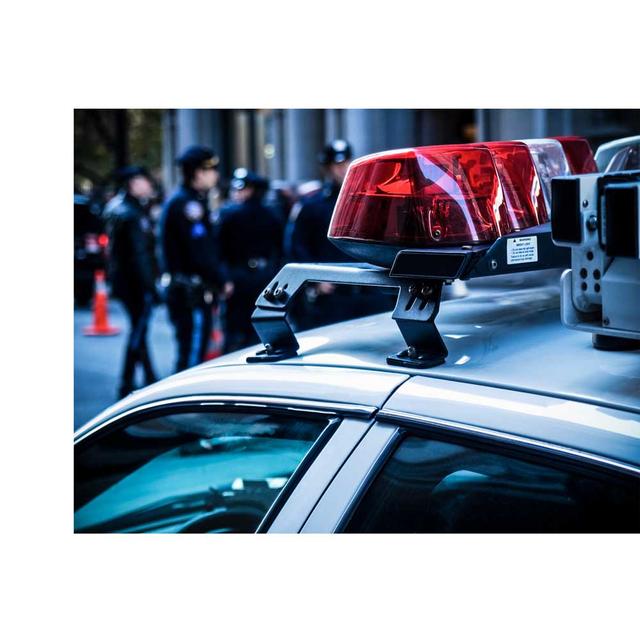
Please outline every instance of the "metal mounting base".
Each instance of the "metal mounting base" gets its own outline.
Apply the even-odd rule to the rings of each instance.
[[[259,351],[255,355],[246,357],[246,363],[254,363],[275,362],[297,356],[297,351],[289,349],[275,350],[270,350],[264,349]]]
[[[387,358],[388,364],[416,368],[427,368],[443,364],[449,352],[435,324],[435,320],[439,310],[443,284],[455,280],[569,266],[571,253],[568,249],[556,247],[552,241],[549,222],[509,236],[503,236],[491,244],[453,248],[402,250],[398,252],[390,270],[369,264],[341,263],[289,264],[283,267],[257,300],[252,323],[265,349],[247,358],[247,362],[272,362],[296,356],[299,346],[287,317],[294,296],[308,282],[323,282],[346,285],[386,287],[399,289],[393,316],[408,348]],[[530,262],[513,262],[510,257],[509,247],[514,238],[526,236],[537,249],[537,257]],[[384,262],[391,262],[387,253]]]
[[[640,350],[640,340],[636,339],[605,335],[594,333],[592,336],[592,344],[595,349],[606,351],[621,351]]]
[[[394,356],[388,356],[386,359],[387,363],[391,365],[422,369],[441,365],[445,362],[447,353],[446,348],[444,354],[426,353],[421,353],[412,348],[410,348],[400,352]]]
[[[288,320],[287,314],[296,293],[308,282],[327,282],[362,286],[391,287],[399,290],[393,317],[399,328],[408,348],[398,354],[389,356],[388,363],[417,368],[424,368],[443,364],[448,352],[435,324],[441,298],[443,282],[437,280],[391,277],[387,270],[369,265],[350,264],[289,264],[282,269],[258,299],[252,320],[255,329],[265,348],[246,359],[248,363],[274,362],[296,356],[299,346]]]

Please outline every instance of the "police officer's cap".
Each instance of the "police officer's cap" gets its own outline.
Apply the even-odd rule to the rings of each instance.
[[[328,165],[332,163],[340,163],[352,159],[353,155],[353,151],[351,146],[346,140],[338,139],[327,144],[319,155],[319,162],[323,165]]]
[[[269,185],[269,180],[252,171],[248,170],[245,168],[237,168],[233,173],[230,187],[236,190],[241,190],[249,186],[255,187],[259,189],[268,189]]]
[[[145,167],[138,165],[129,165],[118,170],[116,174],[117,179],[121,182],[124,183],[136,177],[141,176],[151,179],[148,171]]]
[[[184,168],[197,169],[199,168],[204,169],[216,168],[219,163],[219,158],[211,148],[198,145],[194,145],[187,148],[177,159],[177,163]]]

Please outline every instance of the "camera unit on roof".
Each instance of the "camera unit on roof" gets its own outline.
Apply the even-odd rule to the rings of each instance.
[[[640,170],[557,178],[552,181],[552,233],[555,244],[571,248],[571,268],[562,275],[561,318],[565,326],[593,333],[593,345],[602,349],[639,349],[640,343]]]

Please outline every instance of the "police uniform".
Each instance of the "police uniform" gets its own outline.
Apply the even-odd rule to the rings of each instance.
[[[319,192],[302,199],[292,210],[289,225],[287,243],[287,251],[293,261],[300,262],[348,262],[353,260],[328,241],[327,234],[331,218],[341,186],[333,180],[328,180]],[[353,156],[353,151],[349,143],[343,140],[335,140],[325,146],[318,159],[321,165],[327,166],[333,163],[341,163],[350,160]]]
[[[328,228],[341,186],[333,182],[326,182],[321,190],[317,193],[302,199],[292,212],[290,243],[290,254],[293,261],[298,262],[349,262],[353,260],[337,248],[327,237]]]
[[[161,241],[163,260],[163,269],[170,277],[167,293],[167,305],[171,321],[174,326],[178,348],[177,371],[202,362],[206,354],[212,327],[212,316],[216,292],[224,281],[208,206],[207,193],[200,192],[183,183],[167,202],[162,215],[161,230]],[[196,146],[188,148],[178,161],[182,166],[189,165],[193,167],[214,168],[217,164],[217,159],[211,150],[204,147]]]
[[[258,339],[251,322],[251,318],[258,295],[278,271],[282,261],[283,226],[276,213],[262,204],[262,196],[269,184],[265,179],[244,169],[237,169],[231,184],[232,189],[241,190],[250,187],[254,189],[254,195],[244,202],[227,206],[220,211],[218,223],[218,237],[222,260],[225,266],[227,275],[234,286],[232,295],[226,300],[225,329],[225,353],[256,343]]]
[[[105,214],[110,241],[109,276],[113,296],[121,301],[129,317],[130,325],[119,392],[120,398],[134,390],[134,378],[137,365],[142,365],[146,385],[157,380],[149,355],[147,341],[147,331],[153,304],[157,303],[156,282],[158,267],[155,255],[155,236],[153,226],[146,203],[142,203],[123,190],[109,202],[105,209]],[[120,173],[127,180],[139,175],[148,175],[142,167],[129,167]]]
[[[287,234],[287,255],[293,262],[353,262],[353,259],[342,252],[328,239],[327,235],[334,208],[342,185],[334,181],[326,181],[320,191],[302,200],[292,211]],[[336,286],[332,294],[323,294],[314,284],[305,288],[305,298],[301,297],[292,311],[292,316],[298,330],[341,321],[390,309],[392,305],[389,297],[377,291],[364,287]],[[320,163],[325,166],[350,160],[354,155],[350,144],[343,140],[335,140],[324,147],[319,157]]]

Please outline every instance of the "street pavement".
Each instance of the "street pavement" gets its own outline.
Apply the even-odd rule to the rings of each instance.
[[[104,336],[94,337],[84,336],[82,332],[83,327],[92,324],[92,310],[82,308],[75,308],[74,313],[74,429],[78,428],[101,411],[116,401],[128,327],[128,320],[120,304],[114,300],[109,301],[109,319],[111,324],[120,328],[121,332],[115,336]],[[173,331],[165,306],[155,307],[149,329],[148,340],[150,353],[158,378],[165,377],[173,373],[176,359]],[[138,384],[143,385],[140,370]]]

